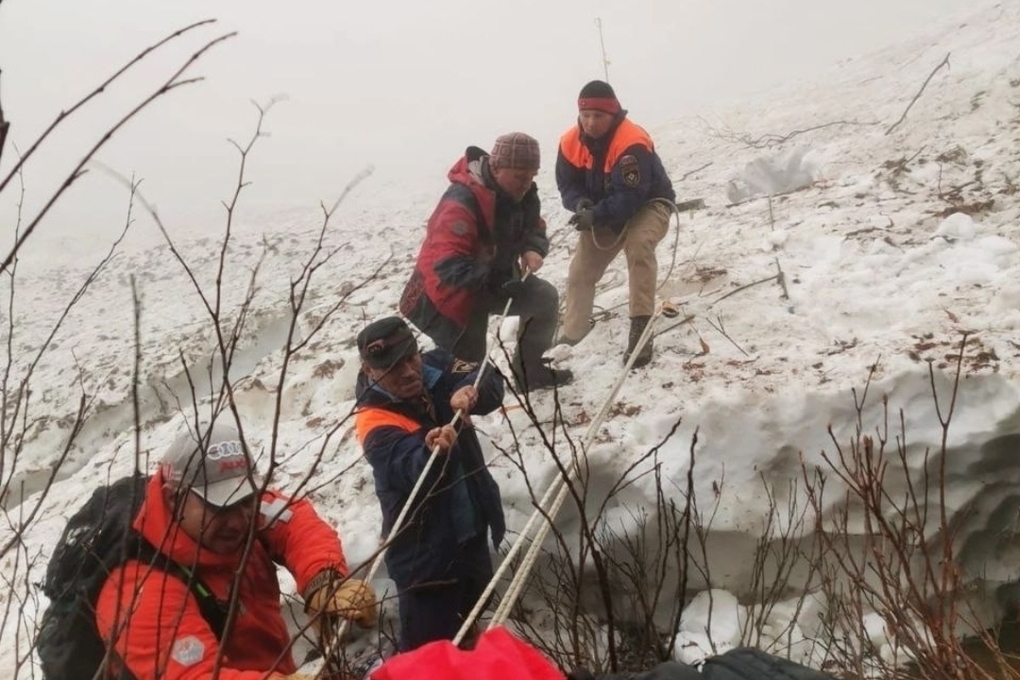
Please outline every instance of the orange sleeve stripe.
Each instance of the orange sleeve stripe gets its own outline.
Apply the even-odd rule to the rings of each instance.
[[[407,416],[386,409],[367,407],[357,411],[355,417],[355,428],[358,441],[363,445],[366,438],[373,430],[379,427],[396,427],[409,432],[415,432],[423,426],[418,422]]]

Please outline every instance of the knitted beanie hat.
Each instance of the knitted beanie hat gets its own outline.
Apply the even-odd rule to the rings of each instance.
[[[578,98],[578,111],[589,110],[596,110],[615,115],[621,111],[621,106],[612,87],[608,83],[598,80],[593,80],[582,88]]]
[[[489,162],[491,170],[506,169],[516,169],[537,170],[540,166],[540,151],[538,141],[525,133],[513,132],[501,136],[497,138],[491,152]]]

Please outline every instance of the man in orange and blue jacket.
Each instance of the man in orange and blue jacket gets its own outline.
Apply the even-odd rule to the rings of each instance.
[[[389,539],[386,555],[387,571],[396,584],[400,618],[400,651],[409,651],[431,641],[453,638],[493,577],[493,568],[487,540],[489,533],[496,548],[504,537],[505,524],[498,486],[486,464],[480,442],[470,423],[470,415],[488,414],[501,406],[505,390],[502,376],[490,366],[475,388],[479,365],[459,360],[440,348],[421,354],[411,329],[399,316],[382,318],[365,327],[356,339],[363,366],[357,382],[356,434],[374,475],[375,488],[382,514],[382,529]],[[439,453],[416,496],[409,497],[435,449]],[[394,532],[394,522],[410,499],[413,504],[404,524]],[[450,423],[458,409],[466,416],[456,430]]]
[[[583,86],[578,99],[579,120],[560,139],[556,170],[557,184],[564,206],[575,213],[571,221],[580,233],[577,248],[569,268],[563,324],[560,341],[571,345],[578,342],[589,332],[596,285],[621,249],[626,254],[630,289],[629,308],[631,322],[624,362],[628,361],[654,310],[657,272],[656,247],[667,232],[676,194],[648,132],[629,120],[612,87],[606,82],[595,80]],[[649,363],[652,357],[652,343],[650,338],[634,360],[635,368]]]

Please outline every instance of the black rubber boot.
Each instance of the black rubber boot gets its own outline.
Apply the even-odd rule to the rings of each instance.
[[[525,393],[540,389],[565,385],[573,380],[573,373],[567,369],[556,369],[551,367],[542,359],[540,354],[529,352],[526,343],[523,351],[519,351],[512,359],[510,365],[515,385],[520,392]],[[528,355],[529,361],[522,361],[522,354]]]
[[[563,386],[573,381],[573,373],[568,369],[556,369],[544,364],[522,374],[515,371],[514,376],[518,390],[523,393],[533,392],[537,390]]]
[[[628,345],[623,358],[624,365],[628,361],[651,318],[650,316],[639,316],[632,317],[628,339]],[[635,358],[632,368],[637,368],[645,366],[651,361],[653,354],[653,335],[647,341]]]

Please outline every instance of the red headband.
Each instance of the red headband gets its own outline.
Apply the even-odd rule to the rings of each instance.
[[[621,111],[621,107],[619,102],[616,98],[608,97],[591,97],[585,98],[583,97],[578,99],[578,110],[596,110],[605,112],[614,115]]]

